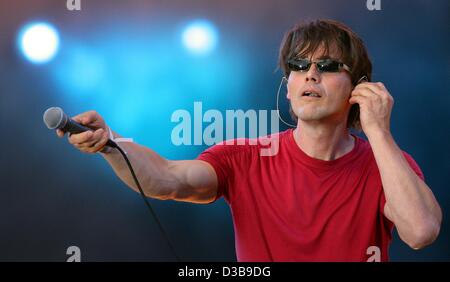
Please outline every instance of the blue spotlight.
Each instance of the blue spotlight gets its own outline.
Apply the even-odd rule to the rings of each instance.
[[[201,55],[210,53],[216,47],[218,39],[218,34],[216,29],[214,25],[208,21],[202,20],[197,20],[188,25],[185,29],[182,36],[183,43],[186,48],[193,53]]]
[[[59,37],[58,33],[54,27],[49,24],[42,22],[34,23],[24,26],[19,34],[18,42],[21,50],[24,56],[30,61],[37,64],[45,63],[51,60],[56,54],[58,50],[59,44]]]

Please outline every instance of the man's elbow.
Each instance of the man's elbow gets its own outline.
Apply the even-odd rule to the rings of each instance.
[[[414,234],[406,241],[405,241],[412,249],[417,250],[423,249],[425,247],[432,244],[437,238],[439,234],[440,230],[440,222],[434,220],[420,225],[416,226]]]

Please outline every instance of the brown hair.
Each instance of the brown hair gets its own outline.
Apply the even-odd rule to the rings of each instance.
[[[284,37],[280,48],[279,57],[279,65],[287,79],[290,73],[287,63],[288,60],[297,56],[305,56],[309,54],[313,54],[319,47],[323,46],[325,54],[323,55],[328,55],[331,49],[334,48],[339,52],[340,60],[350,67],[351,73],[350,73],[352,84],[356,85],[361,77],[366,76],[371,82],[372,69],[372,65],[365,46],[360,37],[347,26],[337,21],[322,19],[308,22],[302,22],[296,25],[287,32]],[[349,112],[347,126],[348,128],[361,129],[359,115],[359,104],[353,104]],[[294,121],[297,122],[297,118],[290,107],[290,114]]]

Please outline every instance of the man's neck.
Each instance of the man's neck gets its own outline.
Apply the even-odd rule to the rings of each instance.
[[[349,152],[354,148],[355,142],[354,138],[350,134],[349,130],[346,128],[346,124],[341,123],[339,124],[323,124],[317,123],[313,124],[305,122],[299,120],[297,127],[294,131],[294,138],[297,144],[303,152],[304,152],[309,156],[316,159],[328,161],[335,160]]]

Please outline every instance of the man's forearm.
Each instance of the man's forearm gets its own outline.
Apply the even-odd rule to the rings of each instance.
[[[168,161],[160,156],[155,152],[150,149],[136,143],[130,142],[122,142],[117,144],[125,151],[143,190],[146,196],[161,199],[168,199],[172,193],[173,189],[176,185],[176,181],[170,174],[168,170]],[[125,160],[121,154],[117,149],[112,149],[109,153],[100,153],[111,166],[118,177],[131,188],[136,191],[139,192],[138,188],[133,178],[130,170]],[[114,138],[121,137],[114,133]]]
[[[385,132],[368,136],[380,173],[384,191],[391,218],[395,224],[400,235],[405,241],[416,242],[422,240],[426,241],[427,233],[433,238],[433,233],[438,233],[442,216],[440,208],[431,190],[417,175],[412,169],[403,155],[390,133]]]

